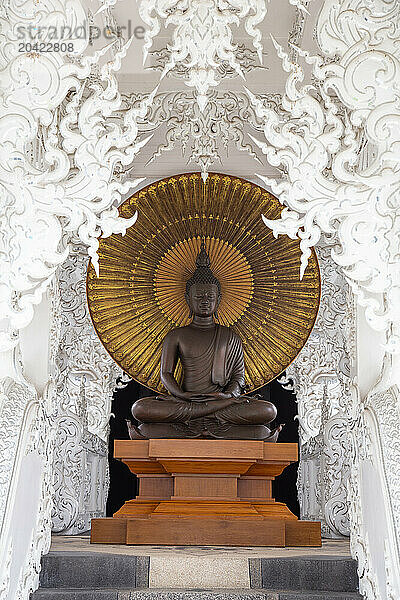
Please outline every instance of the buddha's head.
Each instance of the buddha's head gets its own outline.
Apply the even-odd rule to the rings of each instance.
[[[221,299],[221,288],[220,283],[211,271],[210,264],[210,259],[207,253],[203,242],[199,253],[196,259],[196,269],[191,278],[187,281],[185,298],[190,310],[191,315],[203,317],[217,316],[217,312]]]

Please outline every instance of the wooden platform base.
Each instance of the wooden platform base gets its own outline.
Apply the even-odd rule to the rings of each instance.
[[[216,545],[239,546],[321,546],[320,522],[299,521],[284,504],[275,502],[271,493],[272,480],[289,464],[297,460],[297,444],[275,444],[258,441],[214,440],[170,440],[126,441],[115,441],[115,458],[121,458],[139,478],[139,494],[137,498],[129,501],[111,518],[92,520],[91,543],[147,545]]]

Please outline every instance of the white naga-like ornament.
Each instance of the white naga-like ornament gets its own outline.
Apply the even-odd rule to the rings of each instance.
[[[400,160],[400,105],[399,101],[400,49],[397,43],[400,33],[400,4],[395,0],[389,2],[377,0],[366,5],[355,0],[343,3],[331,0],[324,3],[317,28],[319,44],[326,59],[298,50],[299,55],[312,66],[314,85],[299,85],[304,79],[303,69],[289,60],[287,54],[275,43],[284,68],[289,73],[282,103],[286,116],[278,115],[249,92],[258,116],[263,120],[265,141],[255,141],[266,155],[270,164],[284,169],[287,178],[282,182],[260,176],[286,206],[279,221],[263,220],[276,236],[282,234],[300,238],[303,253],[301,276],[306,268],[311,249],[319,240],[322,232],[337,234],[338,245],[332,251],[333,258],[340,265],[359,303],[366,308],[366,319],[375,330],[387,332],[387,350],[391,352],[400,350],[400,336],[396,328],[400,322],[400,257],[398,232],[400,228]]]
[[[139,14],[148,27],[145,34],[145,43],[143,49],[143,62],[145,63],[154,39],[160,32],[162,24],[167,28],[173,26],[172,43],[167,46],[168,58],[161,74],[161,79],[173,70],[186,71],[186,85],[195,89],[199,106],[203,111],[207,103],[207,94],[210,88],[217,86],[221,78],[219,71],[222,64],[226,64],[235,74],[244,78],[244,73],[238,58],[238,45],[233,40],[232,26],[243,25],[246,32],[252,40],[252,44],[257,53],[261,65],[263,61],[262,35],[258,27],[266,17],[268,0],[139,0]],[[306,12],[306,7],[298,0],[288,0],[290,4]],[[112,3],[116,0],[107,0]]]
[[[116,53],[111,61],[103,62],[108,46],[90,56],[80,58],[87,47],[88,40],[75,39],[73,44],[75,57],[72,62],[62,52],[18,53],[17,30],[23,27],[46,27],[48,15],[42,3],[11,4],[0,37],[0,63],[3,90],[0,105],[0,170],[2,234],[0,238],[0,312],[2,319],[0,334],[0,351],[5,351],[18,343],[18,330],[29,324],[33,315],[33,306],[39,303],[56,269],[67,258],[69,236],[74,235],[87,246],[90,257],[97,269],[98,237],[126,231],[134,222],[136,217],[126,220],[119,218],[116,203],[139,179],[120,184],[113,177],[116,164],[128,165],[147,139],[138,138],[137,118],[144,116],[154,95],[146,98],[140,106],[126,112],[122,123],[112,122],[112,117],[122,104],[114,72],[118,70],[130,42]],[[79,2],[73,1],[64,6],[61,2],[51,6],[52,25],[58,33],[65,27],[73,28],[85,21],[86,15]],[[100,78],[90,87],[86,82],[96,65],[100,66]]]
[[[166,27],[173,26],[172,43],[168,45],[169,57],[161,75],[163,77],[178,65],[182,65],[187,68],[187,85],[196,89],[199,106],[203,110],[207,103],[207,93],[210,88],[218,85],[219,81],[217,70],[221,62],[225,61],[238,76],[245,77],[236,55],[237,45],[233,41],[232,25],[239,26],[242,19],[247,33],[252,39],[253,45],[257,52],[260,63],[262,63],[262,54],[261,33],[257,27],[263,20],[267,12],[267,0],[141,0],[139,7],[139,14],[148,27],[145,36],[143,56],[145,62],[154,38],[160,32],[162,20]]]

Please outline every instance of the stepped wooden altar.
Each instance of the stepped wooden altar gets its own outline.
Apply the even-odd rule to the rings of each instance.
[[[136,499],[128,501],[112,518],[92,519],[91,543],[167,545],[278,546],[321,546],[321,530],[319,522],[299,521],[283,503],[275,502],[272,496],[272,481],[291,463],[297,460],[298,453],[297,444],[287,443],[269,443],[260,441],[193,439],[153,439],[149,440],[115,440],[114,457],[122,460],[139,479],[139,493]]]

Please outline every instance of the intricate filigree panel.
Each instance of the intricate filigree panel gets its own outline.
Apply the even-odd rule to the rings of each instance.
[[[3,317],[0,331],[0,350],[6,350],[18,344],[18,331],[32,320],[34,306],[40,302],[58,265],[66,259],[71,232],[87,245],[95,265],[99,234],[106,236],[114,232],[124,233],[134,220],[125,221],[119,218],[114,203],[137,182],[132,180],[122,185],[113,178],[116,163],[129,164],[146,141],[138,139],[137,119],[151,102],[151,96],[146,99],[141,109],[127,111],[123,122],[109,127],[106,122],[121,103],[114,71],[118,70],[128,45],[121,48],[111,61],[103,62],[108,47],[81,58],[89,42],[85,39],[74,39],[74,57],[58,52],[18,53],[18,28],[47,26],[50,21],[55,31],[60,32],[66,27],[73,30],[77,23],[85,23],[86,16],[79,0],[73,0],[64,6],[60,4],[55,12],[52,3],[29,1],[21,3],[13,1],[7,5],[7,18],[2,21],[0,61],[4,65],[0,109],[1,189],[3,199],[3,217],[7,224],[0,239],[0,311]],[[98,68],[100,76],[96,86],[85,90],[85,81]],[[65,115],[59,120],[56,108],[65,102]]]
[[[321,520],[323,534],[327,537],[338,537],[349,534],[349,522],[347,492],[347,482],[349,471],[348,407],[350,402],[351,364],[355,356],[355,339],[353,302],[339,267],[331,259],[329,246],[318,247],[322,281],[321,305],[315,327],[307,343],[295,361],[286,371],[286,380],[292,380],[298,403],[299,434],[301,446],[298,482],[299,499],[302,518]]]
[[[89,258],[83,247],[74,246],[67,261],[57,272],[57,281],[59,293],[60,339],[55,355],[58,408],[56,424],[57,432],[57,445],[54,460],[54,488],[53,531],[74,534],[90,529],[90,519],[96,516],[104,516],[108,487],[107,443],[112,394],[121,371],[105,351],[92,326],[86,303],[86,271]]]
[[[56,356],[57,375],[56,383],[60,409],[81,416],[82,423],[86,422],[88,431],[106,441],[108,434],[108,425],[111,406],[112,392],[115,387],[117,378],[121,371],[107,353],[95,333],[89,314],[86,301],[86,271],[89,258],[83,246],[74,246],[71,250],[69,258],[57,272],[57,280],[60,297],[60,341]]]
[[[247,131],[262,131],[263,127],[262,121],[257,116],[247,94],[243,92],[209,92],[207,111],[200,110],[193,92],[174,91],[156,94],[144,118],[138,121],[139,131],[148,133],[157,129],[158,135],[162,135],[164,139],[158,146],[146,164],[151,164],[166,152],[180,150],[187,163],[201,169],[204,181],[212,165],[221,162],[224,155],[229,157],[233,149],[246,153],[261,165],[260,160],[250,138],[246,139]],[[143,100],[143,94],[134,93],[122,97],[124,110],[132,107],[137,108]],[[280,94],[259,95],[265,104],[279,112],[281,99]],[[121,172],[129,175],[130,167]],[[125,114],[121,111],[120,119]]]
[[[67,413],[57,419],[56,423],[57,433],[57,448],[54,459],[54,504],[52,514],[52,528],[54,532],[70,535],[82,533],[90,529],[91,518],[104,517],[108,488],[108,467],[107,460],[108,450],[107,443],[97,436],[87,431],[81,418],[73,414]]]
[[[7,377],[1,381],[0,402],[1,423],[3,435],[1,437],[0,488],[3,505],[1,506],[0,585],[1,598],[5,600],[12,598],[27,600],[32,592],[38,587],[41,555],[50,549],[50,517],[52,502],[52,460],[54,444],[54,388],[50,382],[40,398],[33,387],[25,382],[21,376],[20,381]],[[31,482],[29,499],[24,488],[27,464],[31,464],[35,467],[33,475],[37,477]],[[29,519],[30,527],[18,532],[18,528],[25,517]]]
[[[358,571],[360,578],[360,591],[369,600],[391,600],[400,596],[400,588],[399,517],[400,513],[399,476],[399,449],[400,445],[399,426],[399,390],[397,386],[385,387],[385,376],[363,403],[355,387],[353,391],[350,415],[351,452],[351,475],[349,479],[349,494],[352,522],[351,549],[353,555],[358,561]],[[374,514],[374,526],[370,527],[370,512]],[[370,494],[366,494],[365,487],[371,488]]]
[[[247,73],[257,69],[266,69],[266,66],[260,63],[258,53],[255,49],[248,48],[245,44],[241,43],[236,45],[235,52],[235,57],[240,67],[242,73]],[[159,50],[153,50],[148,53],[152,60],[151,68],[157,71],[164,72],[169,59],[170,53],[168,48],[162,48]],[[222,60],[215,66],[216,78],[219,80],[237,77],[237,71],[228,60]],[[188,79],[190,75],[190,68],[184,63],[178,62],[168,73],[179,79]]]
[[[264,133],[266,141],[259,144],[271,164],[284,167],[288,174],[284,183],[263,177],[288,208],[279,221],[264,220],[276,235],[283,234],[300,238],[303,252],[303,273],[308,259],[310,248],[315,245],[322,233],[337,231],[339,246],[333,253],[334,260],[341,266],[352,289],[361,305],[366,307],[366,318],[372,327],[388,334],[387,348],[392,351],[400,348],[400,337],[391,325],[400,323],[400,270],[398,232],[399,226],[398,196],[400,192],[398,150],[400,139],[400,111],[398,101],[398,81],[400,77],[399,49],[395,41],[399,35],[400,4],[395,1],[371,3],[368,9],[357,0],[344,3],[327,1],[321,12],[317,28],[319,43],[326,58],[312,57],[302,50],[298,52],[312,67],[315,85],[300,85],[304,78],[303,69],[291,61],[279,45],[275,44],[284,69],[289,73],[282,105],[287,114],[283,119],[250,94],[259,118],[264,119]],[[359,160],[361,127],[368,142],[380,150],[366,169]],[[338,102],[347,108],[342,117],[337,109]]]
[[[168,58],[165,62],[161,78],[179,65],[186,71],[186,84],[196,89],[197,101],[202,110],[206,106],[208,90],[218,84],[218,69],[221,62],[228,63],[230,70],[243,77],[243,72],[236,54],[237,47],[233,41],[232,24],[237,26],[243,21],[246,32],[252,39],[253,45],[257,52],[260,63],[262,62],[262,53],[261,34],[256,26],[263,21],[267,11],[267,4],[265,0],[180,0],[141,0],[139,7],[140,16],[148,26],[145,36],[144,53],[144,62],[153,43],[153,39],[160,31],[163,23],[166,27],[173,26],[172,42],[168,47]]]

